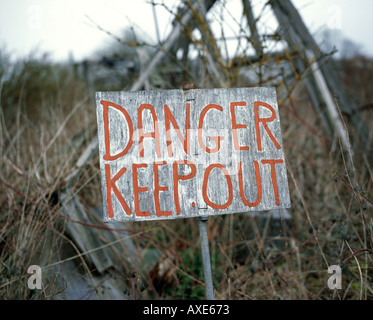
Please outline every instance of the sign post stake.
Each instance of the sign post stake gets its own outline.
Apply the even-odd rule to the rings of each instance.
[[[199,229],[201,246],[202,258],[203,267],[205,282],[205,292],[207,300],[214,300],[214,295],[212,277],[210,257],[209,250],[208,241],[207,226],[208,216],[203,216],[199,218]]]

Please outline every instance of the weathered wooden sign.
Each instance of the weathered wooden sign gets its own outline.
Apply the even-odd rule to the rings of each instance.
[[[100,166],[104,207],[104,221],[130,221],[171,219],[265,210],[290,207],[290,201],[275,88],[235,88],[233,89],[207,89],[110,92],[96,92]]]

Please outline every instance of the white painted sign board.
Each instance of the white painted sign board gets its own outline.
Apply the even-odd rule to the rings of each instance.
[[[183,218],[265,210],[291,207],[275,88],[234,88],[230,89],[215,89],[165,90],[118,92],[96,92],[99,150],[104,214],[104,221],[135,221]]]

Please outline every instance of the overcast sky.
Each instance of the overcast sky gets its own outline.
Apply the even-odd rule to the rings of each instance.
[[[76,61],[82,59],[106,44],[110,37],[93,25],[90,19],[105,29],[119,36],[124,28],[132,25],[135,31],[147,41],[155,42],[157,38],[151,1],[144,0],[0,0],[0,46],[16,56],[23,56],[36,49],[40,52],[50,52],[52,57],[57,60],[66,60],[71,53]],[[373,29],[373,0],[292,0],[313,33],[320,33],[322,29],[336,30],[361,46],[362,52],[373,56],[373,43],[371,33]],[[170,30],[170,23],[172,18],[164,7],[157,6],[156,11],[161,39],[165,39]],[[240,0],[225,0],[227,8],[233,17],[241,17],[242,8]],[[257,12],[263,4],[263,0],[251,0]],[[178,1],[172,0],[164,0],[168,7],[174,9]],[[225,19],[232,24],[233,18],[226,15]],[[268,20],[264,22],[271,26],[269,15]]]

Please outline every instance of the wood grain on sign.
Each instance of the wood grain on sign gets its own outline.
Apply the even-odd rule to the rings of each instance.
[[[104,221],[129,221],[171,219],[265,210],[290,207],[290,200],[275,88],[235,88],[233,89],[206,89],[115,92],[96,92],[100,166],[104,207]]]

